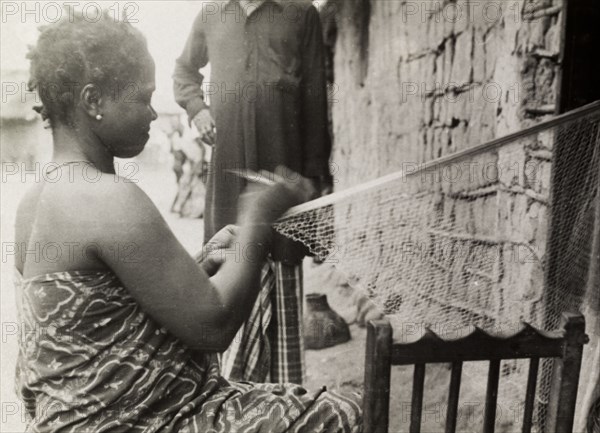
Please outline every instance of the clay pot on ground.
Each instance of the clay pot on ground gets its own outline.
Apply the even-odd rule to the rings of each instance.
[[[351,338],[349,327],[341,316],[331,309],[324,294],[307,294],[305,298],[306,302],[306,309],[303,320],[304,328],[304,343],[305,349],[320,349],[337,345],[346,342]]]

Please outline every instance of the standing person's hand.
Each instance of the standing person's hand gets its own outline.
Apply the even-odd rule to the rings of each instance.
[[[200,110],[192,120],[194,124],[200,135],[200,139],[207,144],[211,146],[215,144],[215,137],[216,133],[214,120],[208,108],[203,108],[205,109]]]

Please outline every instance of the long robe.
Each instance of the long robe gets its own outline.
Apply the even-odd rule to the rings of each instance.
[[[174,76],[174,89],[176,101],[187,110],[190,120],[206,105],[205,98],[210,100],[210,108],[216,124],[216,142],[209,170],[207,189],[204,239],[208,239],[225,225],[236,222],[239,195],[246,182],[224,171],[228,168],[272,171],[281,164],[307,177],[319,177],[328,175],[328,164],[331,148],[327,117],[327,92],[321,24],[317,10],[309,2],[265,0],[251,13],[237,1],[221,2],[206,2],[196,19],[182,54],[177,60]],[[204,77],[198,71],[211,62],[211,81],[203,84]],[[207,92],[202,92],[202,83]]]

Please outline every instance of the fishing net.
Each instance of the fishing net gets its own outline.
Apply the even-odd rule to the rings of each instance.
[[[594,198],[597,193],[600,168],[600,106],[595,104],[590,108],[569,113],[522,131],[422,165],[403,164],[399,172],[293,208],[274,226],[279,232],[306,245],[320,260],[333,264],[361,289],[387,314],[398,329],[408,334],[422,333],[427,326],[443,337],[456,338],[476,325],[495,335],[513,335],[526,322],[548,331],[559,328],[562,311],[577,309],[581,304],[590,262],[590,250],[594,220]],[[505,397],[513,400],[526,381],[524,369],[513,367],[505,375],[511,386],[505,387]],[[550,385],[548,374],[541,372],[538,389],[538,419],[542,419]]]

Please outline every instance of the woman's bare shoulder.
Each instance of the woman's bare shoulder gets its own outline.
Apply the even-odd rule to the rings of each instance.
[[[124,181],[111,175],[107,175],[99,178],[93,182],[80,179],[74,181],[47,185],[39,196],[40,208],[37,212],[42,212],[48,218],[61,224],[69,224],[74,231],[78,229],[87,231],[90,235],[111,228],[130,226],[149,219],[160,218],[160,213],[147,195],[136,183]]]
[[[18,204],[15,217],[15,242],[19,245],[27,244],[36,215],[40,196],[42,191],[42,184],[38,183],[29,188],[23,195]]]

